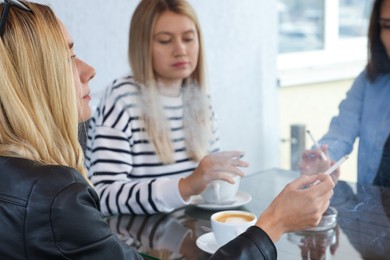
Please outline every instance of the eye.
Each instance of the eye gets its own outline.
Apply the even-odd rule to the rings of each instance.
[[[389,30],[390,28],[390,20],[386,19],[380,19],[379,22],[380,27],[385,30]]]
[[[383,23],[382,25],[381,23],[381,28],[385,30],[389,30],[390,28],[390,23]]]
[[[195,39],[192,37],[186,37],[188,38],[184,38],[184,42],[191,42]]]
[[[158,40],[159,43],[165,45],[170,43],[170,40]]]

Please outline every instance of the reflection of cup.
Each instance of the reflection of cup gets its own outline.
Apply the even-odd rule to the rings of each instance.
[[[233,204],[236,193],[237,194],[239,187],[240,181],[240,177],[238,176],[233,177],[233,178],[235,182],[236,183],[232,184],[222,180],[216,180],[209,183],[204,191],[200,194],[204,201],[208,203],[219,204],[217,203],[227,202],[231,201]]]
[[[301,251],[302,259],[331,259],[334,252],[334,250],[332,254],[332,247],[337,244],[337,233],[335,229],[330,229],[322,231],[305,231],[292,233],[288,233],[287,237],[289,241],[295,244],[299,247]]]
[[[256,223],[257,219],[256,215],[250,212],[233,210],[227,211],[222,211],[215,213],[211,216],[211,226],[217,243],[221,246],[225,244],[243,232],[248,228]]]

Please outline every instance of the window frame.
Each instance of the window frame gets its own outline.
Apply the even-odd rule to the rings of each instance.
[[[367,46],[367,36],[359,37],[339,38],[339,0],[324,0],[324,48],[320,50],[285,53],[278,54],[277,59],[278,76],[279,80],[279,86],[283,87],[287,86],[302,85],[315,83],[353,78],[363,69],[366,64],[368,51]]]

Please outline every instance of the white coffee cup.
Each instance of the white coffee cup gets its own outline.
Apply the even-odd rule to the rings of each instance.
[[[240,182],[240,176],[233,177],[233,178],[235,182],[236,183],[232,184],[222,180],[216,180],[209,183],[204,191],[200,194],[204,201],[208,203],[217,204],[230,201],[233,203],[236,195],[238,191]]]
[[[237,210],[228,210],[226,211],[222,211],[215,213],[211,216],[211,225],[213,233],[218,244],[221,246],[225,244],[236,237],[247,229],[252,226],[256,223],[257,219],[256,215],[250,212]]]

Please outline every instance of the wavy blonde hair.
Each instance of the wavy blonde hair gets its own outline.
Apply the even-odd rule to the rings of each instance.
[[[72,65],[69,48],[61,30],[59,22],[51,9],[47,6],[23,1],[33,12],[28,12],[11,6],[4,33],[0,40],[0,155],[5,156],[26,158],[45,165],[62,165],[75,168],[88,180],[84,166],[82,149],[78,141],[78,101],[73,78]],[[0,4],[0,13],[5,6]]]
[[[194,23],[197,30],[199,42],[199,53],[197,66],[194,71],[188,78],[184,79],[183,85],[184,107],[184,125],[186,136],[186,145],[188,155],[193,159],[198,161],[204,157],[208,152],[208,145],[211,133],[210,128],[210,117],[209,104],[206,92],[205,83],[205,68],[203,43],[200,25],[196,15],[193,9],[187,1],[183,0],[142,0],[134,12],[130,27],[128,55],[134,78],[141,86],[142,103],[144,111],[143,115],[148,136],[154,147],[160,159],[163,163],[172,163],[174,162],[172,145],[169,128],[161,105],[158,99],[157,80],[152,64],[152,42],[154,29],[158,18],[165,12],[169,11],[189,17]]]

